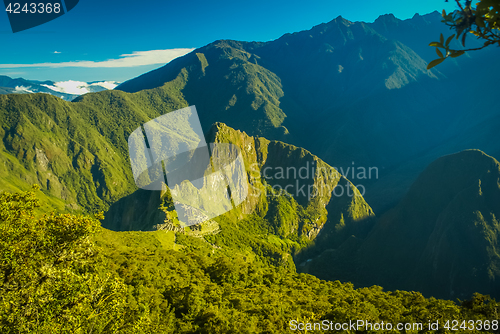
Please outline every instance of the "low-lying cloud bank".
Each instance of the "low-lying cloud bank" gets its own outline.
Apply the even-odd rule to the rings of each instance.
[[[92,92],[114,89],[119,83],[112,81],[108,81],[88,83],[84,82],[70,80],[68,81],[56,82],[52,85],[47,85],[43,84],[42,86],[46,87],[54,91],[67,94],[80,95]]]

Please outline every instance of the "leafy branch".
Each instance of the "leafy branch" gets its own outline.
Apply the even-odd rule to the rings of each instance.
[[[439,64],[449,57],[455,58],[462,55],[467,51],[473,51],[480,50],[491,45],[496,44],[500,47],[500,35],[498,31],[500,28],[500,0],[482,0],[477,3],[475,8],[471,7],[471,0],[466,0],[463,6],[459,0],[455,0],[460,10],[455,11],[447,14],[444,9],[442,13],[443,18],[442,22],[457,32],[445,40],[442,33],[438,42],[432,42],[428,45],[436,48],[436,52],[439,58],[432,61],[428,64],[427,69],[430,69]],[[465,47],[466,37],[469,33],[474,35],[479,39],[485,40],[483,46],[477,48],[473,48],[458,50],[450,48],[450,43],[454,37],[461,40],[462,47]]]

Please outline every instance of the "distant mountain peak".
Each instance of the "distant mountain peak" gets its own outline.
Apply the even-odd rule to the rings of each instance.
[[[398,19],[393,15],[395,14],[389,13],[388,14],[384,14],[379,16],[376,20],[392,20],[397,21]]]
[[[389,29],[389,28],[393,28],[398,25],[399,25],[400,20],[398,19],[391,13],[392,14],[385,14],[380,16],[375,20],[373,24],[378,25],[382,25]]]
[[[414,17],[418,15],[419,16],[428,19],[430,18],[437,19],[441,20],[442,18],[442,14],[438,11],[436,10],[432,12],[427,14],[422,15],[416,14],[415,13]]]
[[[421,23],[425,23],[427,22],[427,18],[425,16],[418,14],[420,13],[415,13],[413,17],[409,20],[415,24],[420,22]]]
[[[355,23],[355,22],[350,21],[344,18],[340,15],[337,17],[329,23],[335,22],[337,24],[343,24],[347,26],[349,26]]]

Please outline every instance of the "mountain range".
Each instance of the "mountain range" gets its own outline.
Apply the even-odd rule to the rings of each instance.
[[[35,182],[42,186],[44,210],[83,212],[106,211],[103,227],[118,231],[172,230],[181,236],[169,191],[148,191],[137,189],[129,164],[127,139],[136,128],[160,115],[195,104],[208,143],[232,143],[241,149],[246,169],[249,195],[238,208],[184,232],[214,247],[236,252],[245,258],[260,257],[272,265],[309,273],[323,279],[349,281],[358,286],[380,285],[388,289],[418,290],[430,295],[445,298],[465,298],[478,291],[499,297],[499,251],[500,179],[498,130],[500,120],[495,95],[499,69],[494,60],[498,49],[456,58],[429,72],[425,66],[434,57],[428,45],[443,30],[438,12],[402,21],[389,14],[379,17],[374,23],[352,22],[340,17],[306,31],[285,35],[272,42],[217,41],[174,60],[165,66],[119,85],[116,89],[82,95],[69,102],[47,94],[9,94],[0,96],[0,171],[0,189],[13,191],[25,189]],[[306,178],[277,174],[280,169],[299,169],[317,166]],[[291,191],[274,193],[293,184]],[[484,71],[484,63],[492,64]]]
[[[452,33],[441,22],[440,14],[435,12],[424,16],[416,15],[411,19],[402,21],[391,15],[380,16],[374,23],[352,22],[340,17],[306,31],[285,35],[274,41],[262,43],[254,42],[216,41],[172,62],[161,68],[121,84],[117,89],[130,92],[165,86],[175,79],[184,81],[176,90],[189,103],[197,106],[202,124],[206,131],[217,120],[250,134],[288,142],[306,148],[323,159],[332,166],[345,169],[351,166],[376,167],[380,170],[378,179],[359,180],[367,189],[366,196],[378,214],[396,204],[426,165],[440,156],[470,148],[478,148],[493,156],[500,156],[499,142],[493,140],[499,124],[495,95],[487,91],[494,88],[499,69],[494,60],[498,53],[497,49],[486,50],[471,59],[469,55],[446,62],[435,70],[427,71],[426,64],[437,57],[428,43],[438,38],[441,31],[447,36]],[[485,62],[491,64],[487,71],[480,67]],[[472,96],[482,96],[480,105]]]

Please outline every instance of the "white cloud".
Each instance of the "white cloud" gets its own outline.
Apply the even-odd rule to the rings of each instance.
[[[60,54],[62,53],[58,51],[54,51],[54,54]]]
[[[85,82],[69,80],[70,81],[55,82],[54,85],[42,85],[56,92],[69,94],[80,95],[85,94],[91,92],[89,89],[90,86],[100,86],[106,89],[113,89],[117,86],[117,82],[106,81],[89,84]]]
[[[49,85],[42,85],[52,90],[57,92],[71,94],[80,95],[88,93],[90,91],[85,87],[89,85],[85,82],[82,82],[69,80],[69,81],[60,82],[56,82],[53,86]]]
[[[112,59],[98,62],[92,61],[76,61],[72,62],[50,63],[20,64],[0,64],[0,68],[54,68],[73,67],[96,68],[109,68],[132,67],[157,64],[164,64],[169,62],[176,58],[184,55],[195,49],[181,48],[177,49],[156,50],[146,51],[136,51],[131,54],[123,54],[117,59]]]
[[[105,88],[109,90],[111,90],[118,86],[118,83],[113,81],[104,81],[102,82],[96,82],[91,84],[90,86],[99,86]]]
[[[23,86],[17,86],[16,85],[14,93],[15,92],[16,93],[34,93],[31,89],[30,91],[31,86],[27,87]]]

